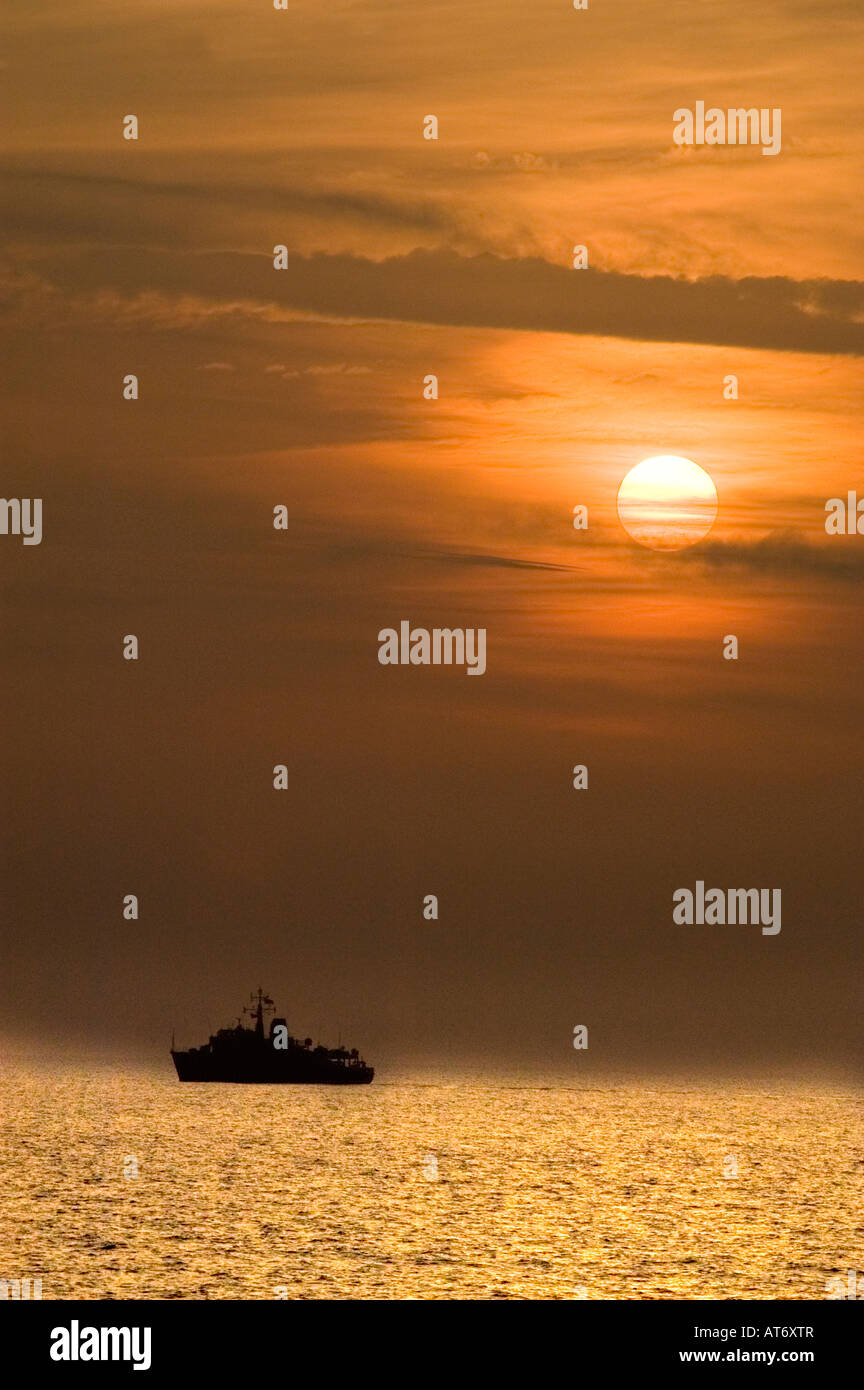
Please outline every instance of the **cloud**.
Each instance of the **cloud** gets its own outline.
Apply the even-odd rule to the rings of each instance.
[[[313,364],[297,369],[279,365],[265,367],[265,374],[275,374],[287,379],[303,376],[346,376],[369,375],[372,371],[371,367],[359,365],[350,365],[344,361],[339,363]]]
[[[455,234],[467,229],[467,215],[428,196],[316,184],[252,182],[231,183],[208,180],[196,183],[183,180],[64,170],[20,168],[12,164],[0,169],[4,233],[6,238],[54,242],[58,235],[100,244],[149,240],[152,245],[179,246],[200,243],[201,227],[221,209],[248,216],[257,215],[276,227],[288,219],[292,225],[300,218],[347,222],[355,229],[358,222],[403,229],[415,233]]]
[[[349,255],[289,255],[287,269],[275,271],[271,256],[224,252],[181,253],[146,249],[110,248],[74,251],[42,261],[44,278],[67,293],[113,289],[128,296],[151,289],[182,296],[198,295],[215,302],[270,304],[345,319],[398,320],[457,326],[546,332],[810,353],[860,355],[864,349],[864,285],[859,281],[820,280],[798,281],[783,277],[750,277],[738,280],[717,276],[697,280],[555,266],[537,258],[508,259],[489,254],[466,257],[450,251],[418,251],[377,261]]]
[[[426,549],[417,553],[419,558],[428,558],[456,565],[498,568],[506,568],[575,573],[581,572],[580,567],[557,563],[538,561],[478,552],[463,552],[443,549]]]
[[[858,548],[845,545],[840,537],[818,545],[808,541],[800,531],[789,528],[773,531],[753,541],[743,540],[728,541],[710,540],[688,551],[679,552],[674,558],[684,562],[701,563],[715,569],[745,568],[760,572],[787,575],[807,575],[818,578],[837,579],[859,582],[864,580],[864,553]]]

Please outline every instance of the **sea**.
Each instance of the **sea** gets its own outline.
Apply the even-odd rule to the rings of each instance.
[[[836,1278],[858,1270],[864,1297],[864,1164],[861,1092],[851,1085],[561,1081],[398,1078],[358,1087],[180,1085],[172,1073],[97,1066],[61,1069],[17,1063],[3,1068],[0,1197],[0,1279],[41,1279],[42,1299],[608,1300],[825,1299]]]

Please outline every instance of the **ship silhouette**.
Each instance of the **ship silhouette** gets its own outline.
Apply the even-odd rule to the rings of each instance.
[[[171,1054],[180,1082],[270,1083],[283,1084],[369,1084],[373,1079],[374,1069],[366,1064],[356,1049],[328,1048],[320,1044],[313,1047],[311,1038],[299,1040],[288,1035],[286,1019],[273,1017],[265,1033],[264,1013],[275,1012],[273,1002],[260,988],[242,1012],[255,1020],[252,1027],[245,1027],[241,1016],[236,1027],[219,1029],[204,1045],[184,1051],[175,1050],[172,1037]]]

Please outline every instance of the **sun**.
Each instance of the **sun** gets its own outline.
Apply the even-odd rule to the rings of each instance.
[[[618,490],[617,507],[621,524],[633,540],[646,547],[658,550],[677,550],[696,543],[705,537],[713,526],[718,510],[718,498],[715,484],[707,471],[687,458],[671,455],[662,455],[645,459],[627,473]]]

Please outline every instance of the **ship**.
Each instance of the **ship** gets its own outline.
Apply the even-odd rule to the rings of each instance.
[[[243,1011],[235,1027],[219,1029],[206,1044],[183,1051],[175,1050],[173,1036],[170,1052],[180,1081],[261,1084],[322,1084],[337,1085],[370,1084],[374,1075],[374,1068],[367,1065],[356,1049],[329,1048],[319,1044],[313,1047],[312,1038],[299,1040],[289,1035],[286,1019],[273,1016],[265,1031],[265,1015],[275,1014],[274,1001],[259,988]],[[243,1014],[253,1020],[253,1027],[244,1026]]]

